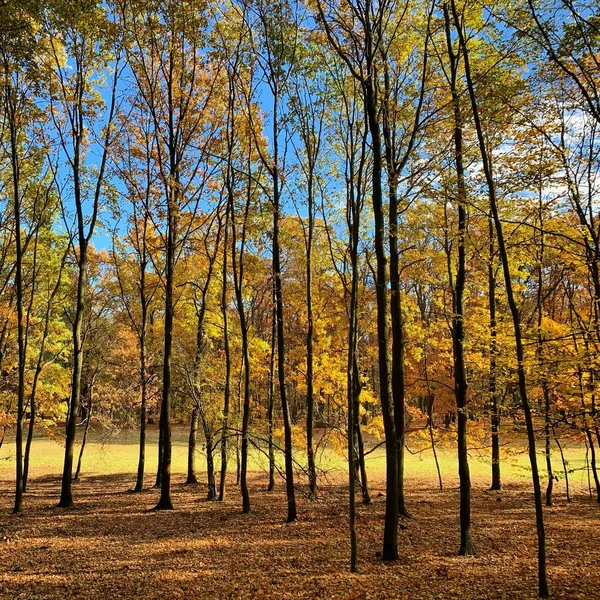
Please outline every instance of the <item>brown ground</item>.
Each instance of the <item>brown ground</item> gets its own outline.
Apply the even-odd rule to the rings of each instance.
[[[262,491],[263,476],[257,477],[251,486],[252,514],[241,515],[237,488],[231,485],[229,501],[221,503],[203,501],[205,488],[174,484],[175,512],[149,512],[158,498],[155,489],[138,495],[125,492],[132,478],[117,477],[85,478],[75,487],[77,508],[68,512],[55,507],[59,483],[56,479],[34,480],[22,516],[11,515],[12,488],[9,482],[0,482],[0,599],[84,599],[303,598],[520,599],[536,597],[536,571],[532,500],[527,485],[509,485],[498,498],[476,484],[473,493],[474,558],[458,558],[458,490],[433,491],[434,481],[408,481],[408,496],[413,518],[400,533],[400,563],[384,564],[377,556],[382,536],[384,500],[380,481],[373,489],[374,505],[358,508],[359,574],[348,573],[346,498],[343,488],[325,487],[318,502],[299,497],[299,522],[285,525],[285,499],[282,488],[272,495]],[[546,511],[550,587],[552,598],[600,599],[600,507],[582,495],[569,505],[557,498],[556,506]]]

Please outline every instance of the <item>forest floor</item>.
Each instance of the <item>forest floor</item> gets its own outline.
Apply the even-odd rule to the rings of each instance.
[[[56,508],[60,482],[58,476],[39,476],[31,482],[22,516],[11,515],[12,485],[3,472],[0,484],[0,599],[164,599],[224,598],[473,599],[523,599],[536,597],[536,550],[532,494],[525,478],[508,483],[501,493],[487,491],[487,480],[474,479],[472,506],[475,557],[458,557],[459,533],[457,480],[448,481],[445,491],[436,490],[436,478],[409,476],[406,486],[411,520],[405,521],[399,534],[400,561],[386,564],[378,557],[382,538],[384,506],[383,479],[378,473],[372,477],[372,505],[358,507],[359,573],[348,573],[347,498],[341,473],[337,482],[332,475],[317,500],[310,500],[298,489],[299,521],[285,524],[286,502],[281,480],[275,493],[264,492],[265,474],[256,472],[251,479],[252,513],[242,515],[238,488],[231,483],[225,503],[205,501],[206,485],[186,486],[181,475],[175,476],[173,487],[174,511],[152,512],[159,493],[152,489],[136,495],[126,491],[132,484],[132,475],[90,475],[73,484],[76,508],[67,511]],[[552,598],[600,599],[600,507],[580,489],[569,504],[558,494],[554,506],[546,510],[549,580]]]

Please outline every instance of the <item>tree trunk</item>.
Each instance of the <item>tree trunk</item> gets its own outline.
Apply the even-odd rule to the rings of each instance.
[[[464,353],[464,309],[463,305],[466,274],[466,256],[465,247],[466,225],[466,192],[463,157],[463,119],[461,111],[459,92],[457,88],[458,56],[454,50],[450,28],[450,17],[447,4],[444,4],[444,11],[447,49],[450,62],[450,82],[454,119],[454,129],[453,133],[457,181],[458,229],[456,277],[454,283],[450,255],[448,255],[448,272],[450,285],[452,289],[452,340],[454,365],[454,387],[457,409],[458,466],[460,483],[460,518],[461,538],[459,554],[465,556],[472,555],[474,551],[471,536],[471,485],[468,458],[468,447],[467,432],[468,416],[467,412],[468,390]]]
[[[139,348],[141,397],[140,416],[140,428],[138,464],[136,482],[133,492],[142,492],[144,485],[145,459],[146,433],[147,419],[147,397],[148,393],[147,388],[148,381],[146,359],[146,338],[147,322],[148,304],[145,293],[145,275],[146,267],[145,260],[142,260],[141,268],[140,287],[142,316],[139,340],[140,350]],[[145,243],[145,230],[144,232],[144,245]]]
[[[72,331],[74,352],[73,363],[73,370],[71,382],[71,390],[66,430],[65,453],[63,469],[60,500],[58,506],[62,508],[73,508],[72,487],[72,481],[74,450],[76,434],[76,425],[81,387],[81,377],[83,365],[82,324],[85,305],[84,295],[87,284],[87,243],[86,239],[81,239],[79,247],[78,276],[75,317]]]
[[[274,379],[276,348],[276,317],[275,296],[274,281],[273,283],[273,300],[272,319],[271,342],[270,360],[269,369],[269,380],[267,417],[268,425],[268,445],[269,467],[269,481],[267,491],[272,492],[275,488],[275,461],[273,436],[274,422],[273,424],[274,414],[275,378]]]
[[[18,373],[16,436],[16,467],[14,513],[21,513],[24,487],[23,452],[23,437],[25,406],[26,332],[24,316],[23,265],[23,250],[21,226],[21,198],[20,175],[20,161],[18,147],[18,125],[17,90],[13,89],[12,84],[13,77],[7,60],[5,60],[4,68],[5,72],[6,89],[4,93],[10,135],[11,171],[13,191],[13,208],[15,251],[15,276],[17,323]]]
[[[314,229],[314,222],[313,173],[314,165],[311,161],[308,182],[308,233],[306,243],[306,292],[307,314],[306,355],[306,384],[307,388],[306,397],[307,408],[306,423],[306,430],[309,490],[311,497],[315,497],[317,492],[317,483],[313,436],[314,418],[314,402],[313,373],[314,353],[313,349],[314,335],[312,296],[312,252]]]
[[[369,492],[367,472],[366,468],[364,443],[360,421],[360,394],[361,388],[360,375],[358,365],[358,353],[356,349],[354,353],[353,378],[353,382],[354,413],[355,431],[357,446],[357,456],[358,468],[360,475],[361,488],[362,492],[362,502],[365,506],[371,504],[371,500]]]
[[[377,327],[379,374],[379,390],[385,434],[386,460],[386,505],[382,559],[392,561],[398,560],[398,481],[397,442],[394,419],[390,395],[389,360],[388,348],[387,287],[386,259],[384,239],[385,227],[383,211],[382,176],[382,152],[374,68],[372,62],[368,69],[372,77],[363,83],[366,116],[372,143],[372,202],[375,225],[376,283]]]
[[[398,214],[397,183],[395,174],[390,174],[388,178],[389,192],[389,237],[390,259],[390,285],[391,291],[390,302],[392,342],[391,371],[392,375],[391,379],[394,410],[394,421],[395,425],[398,478],[398,507],[399,515],[409,519],[410,515],[406,507],[404,491],[404,477],[405,411],[404,352],[405,345],[401,296],[398,239]]]
[[[199,416],[199,412],[197,406],[193,407],[191,415],[188,445],[187,477],[186,484],[194,485],[198,483],[196,472],[196,457],[197,435]]]
[[[219,496],[219,501],[224,501],[226,494],[227,456],[228,431],[231,396],[231,354],[229,338],[228,316],[227,309],[228,300],[227,289],[227,275],[228,236],[230,211],[229,201],[226,210],[223,253],[222,278],[221,303],[221,307],[223,322],[223,339],[225,359],[225,370],[224,393],[223,426],[221,437],[221,462]],[[236,437],[236,455],[238,445]]]
[[[158,462],[156,478],[154,488],[161,488],[162,478],[162,472],[163,450],[163,439],[164,433],[162,423],[162,411],[160,411],[160,401],[159,404],[159,435],[157,448],[158,456]]]
[[[78,480],[80,474],[83,456],[87,440],[87,437],[91,420],[92,411],[93,407],[93,383],[91,383],[88,388],[88,401],[86,413],[86,422],[82,439],[76,470],[73,479]]]
[[[502,226],[497,205],[495,185],[478,108],[474,85],[471,76],[469,56],[462,24],[459,20],[455,2],[451,0],[454,20],[457,32],[463,52],[465,75],[482,162],[489,195],[490,205],[495,227],[497,241],[503,269],[506,292],[514,328],[516,351],[519,391],[524,413],[528,438],[528,446],[534,492],[538,549],[538,594],[542,599],[549,596],[546,569],[545,532],[543,514],[543,505],[537,459],[535,433],[528,396],[524,361],[525,361],[522,337],[520,315],[513,292],[510,266]]]
[[[213,438],[209,433],[207,436],[207,429],[205,429],[206,452],[207,468],[207,500],[213,500],[217,499],[216,486],[213,446]]]
[[[496,307],[496,277],[494,267],[494,226],[493,219],[490,213],[488,217],[489,249],[488,277],[489,317],[490,341],[490,356],[488,389],[490,397],[491,415],[492,474],[491,490],[501,490],[502,486],[501,479],[500,448],[500,426],[501,422],[499,400],[497,392],[497,330]]]
[[[552,426],[552,432],[561,456],[561,460],[563,467],[563,471],[565,479],[566,495],[568,503],[571,503],[570,490],[568,472],[567,462],[564,453],[562,445],[559,439],[556,435],[556,431],[554,426]]]
[[[291,426],[286,386],[285,363],[285,343],[281,259],[281,250],[279,236],[281,212],[280,199],[280,192],[278,142],[279,127],[278,122],[278,96],[275,92],[273,96],[273,166],[271,172],[273,184],[273,216],[272,263],[275,292],[276,326],[277,336],[277,351],[279,390],[282,410],[284,430],[284,455],[287,504],[287,523],[297,520],[297,513],[294,484],[293,457]]]
[[[175,212],[177,204],[174,184],[170,184],[167,213],[166,275],[165,296],[165,313],[164,336],[163,365],[163,383],[161,401],[161,416],[160,423],[162,434],[162,449],[160,499],[154,510],[173,510],[171,495],[171,425],[170,421],[171,407],[170,402],[172,342],[173,334],[173,310],[174,306],[173,295],[173,284],[175,260]]]

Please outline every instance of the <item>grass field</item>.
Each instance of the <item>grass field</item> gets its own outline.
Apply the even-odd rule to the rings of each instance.
[[[98,432],[92,432],[85,449],[82,465],[82,475],[115,475],[135,473],[138,459],[138,434],[134,431],[121,431],[114,435]],[[61,475],[65,449],[58,440],[42,436],[34,439],[31,463],[31,474],[32,478],[57,476]],[[585,458],[585,448],[578,444],[566,445],[564,449],[569,475],[569,482],[573,493],[587,493],[588,482]],[[506,481],[529,481],[530,472],[528,455],[524,446],[517,450],[512,445],[503,448],[502,473]],[[416,478],[437,480],[437,471],[432,451],[428,449],[421,452],[407,451],[405,457],[407,479]],[[470,471],[475,484],[486,486],[491,472],[491,457],[489,448],[478,449],[472,448],[470,454]],[[173,432],[172,471],[175,476],[185,474],[187,466],[187,431],[175,428]],[[458,482],[455,449],[443,445],[438,447],[438,459],[443,481],[453,486]],[[332,475],[340,471],[346,471],[346,458],[326,448],[318,453],[320,470]],[[8,438],[0,450],[0,480],[9,480],[14,477],[14,444]],[[151,429],[147,437],[146,471],[149,482],[155,475],[157,466],[157,430]],[[385,460],[383,448],[379,448],[367,456],[366,463],[369,474],[379,478],[385,474]],[[266,473],[268,465],[266,454],[250,446],[249,470],[258,473]],[[554,474],[561,480],[555,486],[560,494],[564,484],[563,467],[558,449],[553,449]],[[202,444],[198,443],[197,468],[200,474],[206,469]],[[545,465],[541,442],[538,446],[538,460],[540,471],[544,473]],[[305,464],[305,458],[302,452],[297,452],[296,459],[301,464]],[[235,456],[230,457],[230,469],[235,469]]]

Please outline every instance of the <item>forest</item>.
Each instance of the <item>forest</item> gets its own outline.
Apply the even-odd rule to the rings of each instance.
[[[0,0],[0,598],[503,598],[600,598],[600,12],[593,0]]]

